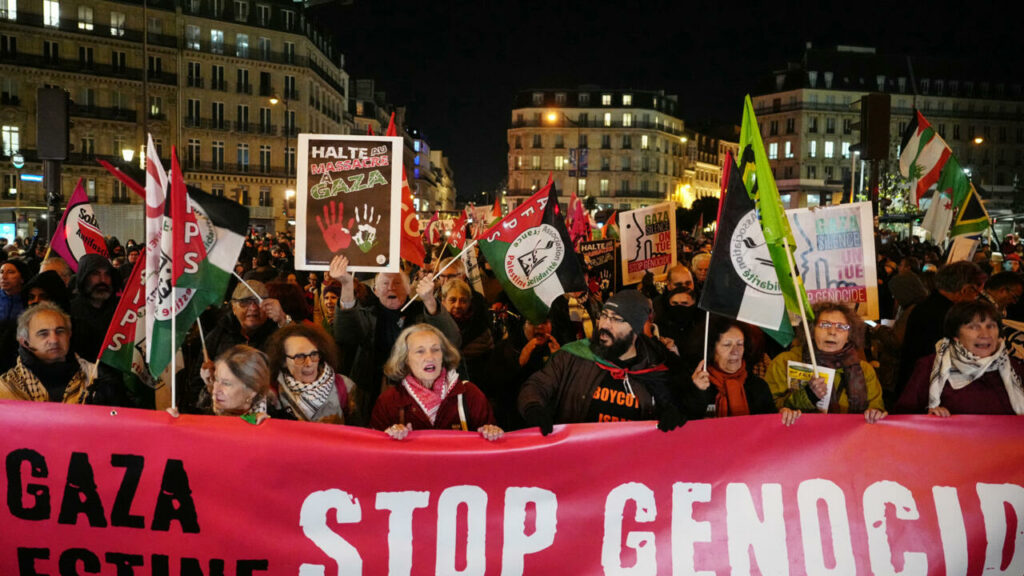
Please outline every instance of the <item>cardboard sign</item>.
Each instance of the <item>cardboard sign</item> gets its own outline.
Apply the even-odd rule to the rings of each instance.
[[[809,301],[813,303],[821,301],[836,301],[853,306],[862,318],[879,320],[878,290],[871,204],[867,202],[813,208],[786,210],[796,242],[794,261],[803,279]]]
[[[619,224],[621,241],[622,279],[623,286],[639,283],[647,271],[653,272],[657,281],[663,281],[667,276],[667,270],[677,263],[676,240],[675,205],[671,201],[619,214]]]
[[[351,271],[397,272],[399,268],[402,161],[403,143],[400,137],[300,134],[296,199],[296,268],[300,270],[327,270],[334,255],[343,254],[348,257]]]
[[[585,268],[589,275],[591,280],[595,280],[603,288],[616,290],[616,270],[617,266],[616,243],[613,239],[607,240],[595,240],[580,242],[579,250]]]

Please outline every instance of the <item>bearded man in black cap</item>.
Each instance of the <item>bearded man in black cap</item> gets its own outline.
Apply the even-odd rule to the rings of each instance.
[[[598,319],[597,329],[592,340],[584,339],[563,346],[544,368],[530,376],[522,387],[518,401],[519,410],[529,427],[538,426],[543,436],[551,433],[554,423],[608,422],[658,419],[658,428],[666,432],[683,425],[686,420],[672,398],[664,348],[644,335],[644,326],[652,312],[649,300],[637,290],[622,290],[607,301]]]

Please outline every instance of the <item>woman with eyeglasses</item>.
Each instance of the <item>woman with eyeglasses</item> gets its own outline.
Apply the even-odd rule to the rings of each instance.
[[[321,327],[307,323],[292,323],[274,333],[267,345],[272,373],[276,376],[276,397],[270,397],[278,410],[301,421],[340,424],[346,423],[346,415],[353,416],[350,406],[355,405],[350,400],[355,394],[355,384],[351,379],[335,371],[337,361],[334,343]]]
[[[993,303],[981,301],[956,303],[945,316],[942,338],[936,346],[936,354],[918,360],[914,371],[893,411],[906,414],[928,414],[946,418],[955,414],[1024,415],[1024,389],[1021,376],[1024,371],[1024,363],[1012,358],[1000,333],[1001,317]]]
[[[812,331],[813,345],[818,366],[836,370],[834,388],[827,406],[821,401],[829,394],[825,379],[815,378],[805,385],[790,389],[788,378],[789,361],[812,364],[806,341],[802,342],[803,330],[797,330],[801,342],[772,360],[766,378],[778,407],[801,411],[836,413],[863,413],[868,422],[874,422],[886,416],[880,383],[872,366],[863,360],[864,322],[851,310],[838,302],[819,302],[813,306],[814,324]]]

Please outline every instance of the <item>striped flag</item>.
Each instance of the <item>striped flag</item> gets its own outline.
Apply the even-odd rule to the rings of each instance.
[[[919,203],[929,188],[939,180],[942,169],[951,155],[951,151],[939,134],[935,131],[927,120],[919,111],[915,110],[915,113],[903,137],[900,150],[900,173],[905,179],[916,180],[916,199]]]
[[[579,263],[559,208],[554,185],[550,183],[518,206],[503,219],[484,233],[479,245],[508,296],[520,313],[532,322],[539,323],[545,318],[552,302],[565,292],[586,290],[586,286]]]
[[[754,200],[745,188],[740,170],[729,152],[723,171],[722,181],[725,193],[720,205],[720,211],[708,273],[698,305],[701,309],[762,327],[783,346],[789,345],[793,335],[774,265],[758,219]]]

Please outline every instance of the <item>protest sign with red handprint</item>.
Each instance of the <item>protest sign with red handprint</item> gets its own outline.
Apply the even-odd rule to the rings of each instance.
[[[350,231],[355,219],[350,218],[347,227],[343,226],[344,203],[340,201],[330,201],[323,206],[323,217],[318,215],[316,219],[328,249],[333,253],[348,248],[352,239]]]

